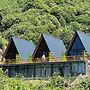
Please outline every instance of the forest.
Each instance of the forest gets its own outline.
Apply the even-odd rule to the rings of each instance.
[[[62,40],[63,40],[64,43],[66,47],[67,47],[70,42],[70,41],[72,38],[75,30],[78,30],[84,32],[89,35],[90,35],[90,0],[0,0],[0,49],[2,49],[4,51],[6,47],[11,36],[15,36],[14,35],[20,38],[22,38],[29,41],[33,41],[35,44],[35,46],[38,42],[39,36],[43,33],[49,34]],[[22,75],[16,75],[15,77],[9,78],[6,72],[3,72],[0,68],[0,90],[90,90],[90,77],[86,75],[77,76],[67,77],[61,77],[60,75],[56,74],[55,74],[51,77],[46,77],[38,78],[34,80],[29,78],[26,78]]]
[[[10,37],[14,35],[21,38],[25,39],[29,41],[31,40],[36,44],[37,44],[39,36],[42,34],[40,33],[45,33],[50,34],[54,36],[63,40],[67,48],[68,43],[69,44],[71,39],[73,35],[75,30],[79,30],[84,32],[88,34],[90,34],[90,0],[0,0],[0,48],[4,51]]]

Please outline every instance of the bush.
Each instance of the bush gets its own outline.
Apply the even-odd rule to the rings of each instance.
[[[48,77],[47,80],[41,79],[43,80],[30,80],[26,78],[24,78],[24,77],[20,75],[12,78],[7,77],[3,71],[2,70],[1,68],[0,71],[0,90],[89,90],[90,88],[90,77],[84,75],[76,77],[61,77],[58,73],[54,73],[53,77]]]

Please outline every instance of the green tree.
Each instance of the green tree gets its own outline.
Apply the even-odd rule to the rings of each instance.
[[[55,37],[61,38],[64,42],[66,46],[67,46],[72,37],[73,31],[79,29],[77,30],[83,31],[89,34],[90,34],[89,30],[90,26],[90,4],[89,6],[90,0],[54,0],[18,0],[0,0],[0,17],[1,15],[0,24],[0,30],[2,38],[3,38],[7,41],[11,35],[15,35],[19,37],[23,38],[30,41],[31,40],[35,42],[35,44],[37,43],[38,39],[37,39],[40,35],[42,33],[46,33],[50,34],[55,35]]]

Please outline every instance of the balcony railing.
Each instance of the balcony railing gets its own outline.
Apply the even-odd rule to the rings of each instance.
[[[5,60],[0,60],[0,64],[23,64],[28,63],[32,63],[34,62],[30,62],[27,60],[22,59],[21,61],[16,61],[16,59],[7,59]]]
[[[39,63],[52,62],[62,62],[75,61],[84,61],[84,57],[82,56],[67,56],[63,59],[62,57],[56,57],[48,58],[50,57],[45,57],[45,59],[39,58],[34,58],[32,62],[32,59],[31,61],[22,59],[21,61],[17,61],[14,59],[10,59],[2,60],[1,59],[0,64],[20,64],[31,63]],[[34,61],[35,62],[33,62],[33,61]]]
[[[54,57],[52,58],[46,57],[46,59],[38,58],[34,58],[33,61],[38,62],[62,62],[75,61],[84,61],[84,56],[67,56],[63,58],[61,57]]]

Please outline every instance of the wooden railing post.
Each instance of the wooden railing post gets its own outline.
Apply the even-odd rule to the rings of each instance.
[[[49,52],[49,61],[53,61],[53,53],[51,52]]]
[[[66,61],[65,62],[67,61],[65,53],[62,52],[62,61]]]
[[[85,50],[84,52],[84,61],[87,61],[88,59],[88,54]]]
[[[21,63],[21,59],[19,54],[16,54],[16,63]]]

